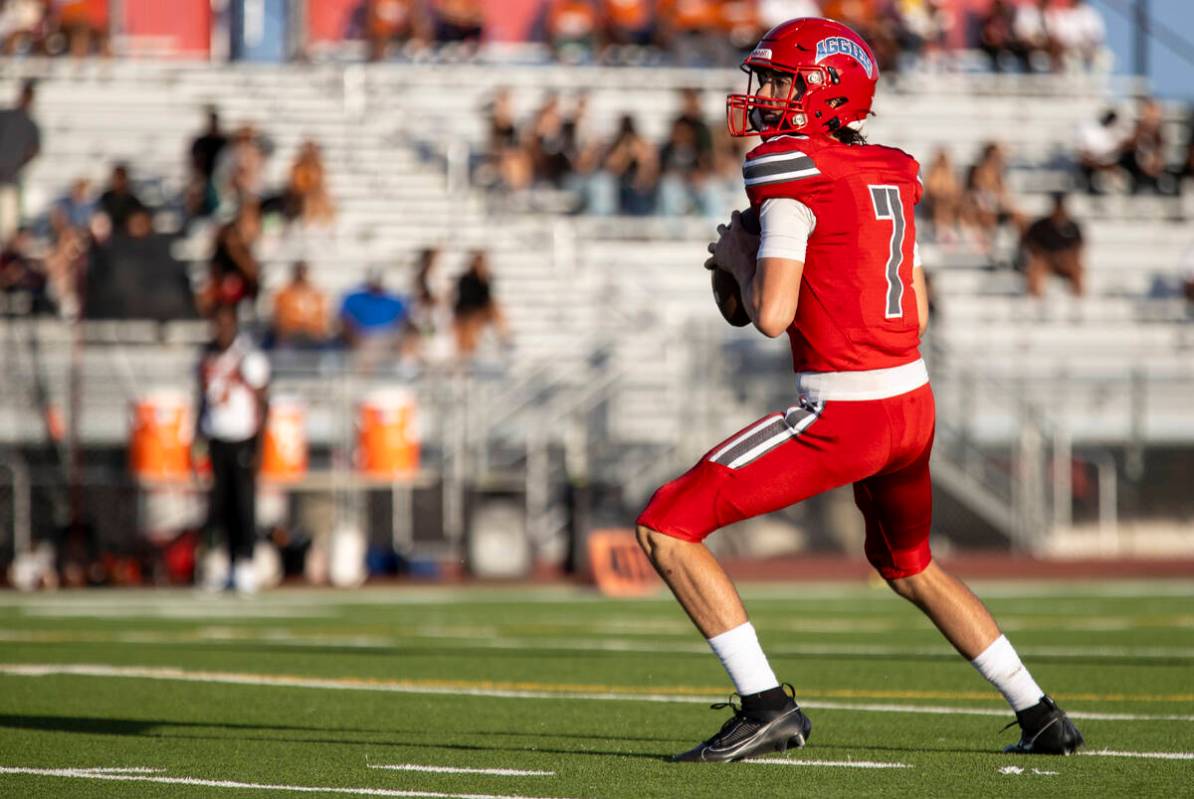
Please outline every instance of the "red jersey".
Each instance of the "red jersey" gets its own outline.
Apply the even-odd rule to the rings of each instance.
[[[912,280],[915,244],[914,206],[922,196],[918,162],[900,149],[874,145],[846,145],[833,140],[781,134],[748,152],[743,169],[748,197],[755,211],[769,198],[795,198],[813,211],[817,223],[808,241],[796,315],[788,329],[794,368],[797,372],[832,372],[870,370],[897,366],[919,360],[919,320]]]

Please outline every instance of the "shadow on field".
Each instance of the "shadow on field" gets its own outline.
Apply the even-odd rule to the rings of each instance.
[[[392,746],[469,751],[529,751],[555,754],[611,756],[664,760],[672,754],[600,750],[588,748],[553,748],[537,745],[457,744],[396,739],[391,736],[415,732],[426,735],[427,730],[375,729],[358,729],[228,722],[202,722],[75,717],[13,715],[0,715],[0,728],[48,732],[218,741],[243,740],[284,743],[301,743],[349,746]],[[452,735],[466,735],[588,741],[635,741],[653,743],[689,743],[685,740],[651,737],[613,736],[544,732],[515,732],[507,730],[457,730]],[[316,737],[305,736],[300,733],[311,733],[382,736],[365,739]],[[206,735],[190,732],[198,729],[229,730],[230,735]],[[247,734],[257,732],[267,733],[276,731],[291,732],[295,735]]]

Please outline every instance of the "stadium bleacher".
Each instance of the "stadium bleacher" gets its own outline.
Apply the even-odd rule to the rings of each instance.
[[[359,282],[369,266],[385,266],[393,288],[405,290],[414,274],[408,268],[420,247],[441,247],[449,275],[459,270],[469,249],[487,249],[517,345],[502,379],[545,372],[582,407],[591,373],[566,366],[599,357],[612,378],[606,393],[612,439],[662,447],[661,469],[683,465],[719,430],[756,414],[724,374],[708,392],[704,431],[677,417],[704,362],[741,343],[742,334],[712,326],[706,277],[699,265],[714,222],[701,219],[598,219],[504,209],[459,179],[461,152],[483,148],[486,104],[499,86],[511,88],[518,113],[532,111],[547,92],[588,95],[595,135],[607,134],[621,113],[633,114],[644,134],[658,139],[676,112],[680,87],[697,87],[710,121],[719,119],[726,92],[739,86],[739,73],[721,70],[537,67],[487,69],[483,64],[220,66],[179,63],[27,61],[0,78],[0,96],[12,93],[22,76],[41,78],[37,114],[43,129],[43,153],[27,174],[26,201],[36,214],[82,175],[99,180],[120,159],[170,207],[185,181],[184,144],[198,129],[202,107],[214,104],[230,124],[254,123],[274,145],[266,178],[277,184],[302,140],[320,142],[338,215],[331,230],[275,233],[261,243],[265,297],[278,286],[295,258],[310,261],[314,281],[334,297]],[[1194,442],[1184,399],[1194,393],[1194,330],[1184,301],[1148,296],[1157,275],[1174,275],[1194,239],[1189,232],[1190,198],[1074,196],[1071,209],[1087,228],[1089,297],[1074,301],[1056,287],[1043,300],[1024,297],[1022,278],[970,246],[924,243],[939,306],[928,349],[943,413],[943,435],[964,427],[967,438],[1005,443],[1016,438],[1027,406],[1048,426],[1061,422],[1076,443]],[[1044,210],[1050,192],[1064,185],[1063,161],[1079,125],[1132,88],[1100,75],[1020,76],[975,74],[902,74],[883,95],[867,131],[872,140],[903,147],[924,161],[941,146],[963,164],[993,138],[1007,145],[1018,202],[1029,216]],[[151,384],[188,385],[191,347],[205,335],[202,324],[87,324],[83,359],[87,401],[81,431],[88,442],[115,446],[126,434],[125,408],[134,393]],[[63,322],[10,323],[3,334],[13,347],[36,324],[52,394],[63,396],[70,334]],[[0,437],[30,442],[39,432],[16,422],[24,409],[15,392],[5,392]],[[178,247],[199,275],[209,251],[211,231],[200,225]],[[321,378],[309,370],[282,371],[277,390],[306,392]],[[511,429],[532,428],[535,405],[520,398],[504,418]],[[312,440],[323,444],[341,428],[317,411],[312,418]],[[782,394],[787,379],[778,356],[770,395]],[[1002,391],[974,390],[974,381],[998,381]],[[729,193],[726,208],[745,203]]]

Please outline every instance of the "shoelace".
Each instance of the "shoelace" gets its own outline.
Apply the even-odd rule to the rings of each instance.
[[[708,739],[705,743],[709,745],[715,744],[739,724],[745,722],[750,724],[753,720],[744,714],[740,702],[734,701],[742,698],[736,693],[732,693],[727,701],[710,704],[710,709],[721,710],[728,708],[732,709],[735,713],[725,721],[719,731]]]
[[[712,743],[720,738],[739,722],[754,723],[761,723],[745,714],[741,704],[741,696],[737,692],[729,694],[727,701],[710,704],[710,709],[721,710],[729,708],[735,712],[723,725],[717,733],[705,743]],[[790,683],[782,683],[781,686],[792,700],[795,701],[795,693],[794,686]]]

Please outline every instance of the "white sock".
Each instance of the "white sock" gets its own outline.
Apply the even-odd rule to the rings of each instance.
[[[739,626],[709,639],[708,642],[714,653],[718,656],[732,681],[738,694],[744,696],[761,692],[778,686],[778,682],[759,643],[756,632],[751,623],[747,622]]]
[[[1006,637],[1002,635],[972,661],[972,665],[1004,696],[1015,712],[1031,707],[1040,701],[1043,693]]]

